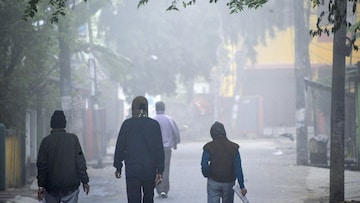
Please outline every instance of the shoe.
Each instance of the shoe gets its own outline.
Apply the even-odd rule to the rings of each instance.
[[[168,197],[166,193],[165,192],[161,192],[160,195],[161,198],[167,198]]]

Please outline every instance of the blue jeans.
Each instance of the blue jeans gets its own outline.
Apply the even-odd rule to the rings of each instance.
[[[51,193],[45,192],[45,199],[46,203],[77,203],[78,201],[79,188],[73,192],[68,193],[64,194],[60,193]]]
[[[218,182],[210,178],[208,178],[207,185],[208,203],[220,203],[220,199],[222,199],[222,203],[233,203],[234,201],[234,192],[232,188],[235,184],[235,181],[226,183]]]

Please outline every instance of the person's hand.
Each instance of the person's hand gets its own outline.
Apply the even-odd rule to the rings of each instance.
[[[39,187],[38,192],[38,200],[41,201],[44,199],[45,195],[45,188],[43,187]]]
[[[121,170],[116,170],[115,173],[115,177],[117,178],[121,178]]]
[[[83,183],[83,189],[86,195],[88,195],[89,191],[90,191],[90,187],[89,184],[85,183]]]
[[[160,174],[156,174],[155,183],[157,185],[161,183],[162,181],[162,175]]]
[[[246,188],[242,188],[241,191],[242,195],[244,195],[244,197],[247,193],[247,189]]]

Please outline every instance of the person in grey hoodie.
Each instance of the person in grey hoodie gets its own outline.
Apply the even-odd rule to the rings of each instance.
[[[74,203],[78,202],[79,187],[81,182],[86,196],[89,192],[90,187],[88,183],[89,179],[87,171],[86,161],[81,146],[77,137],[75,134],[68,133],[65,131],[66,123],[64,112],[60,110],[56,110],[51,117],[51,134],[45,137],[42,141],[40,145],[37,161],[38,176],[37,176],[39,189],[38,190],[38,198],[41,202],[44,198],[47,203],[59,203],[61,202]]]
[[[239,150],[239,145],[235,143],[230,141],[226,136],[226,132],[223,124],[217,121],[211,126],[210,133],[213,140],[204,145],[201,163],[201,168],[203,176],[208,179],[207,184],[208,203],[220,203],[220,199],[222,199],[222,203],[233,203],[234,199],[234,192],[232,188],[235,184],[236,178],[241,190],[242,195],[246,195],[247,191],[244,185],[244,181],[242,168],[240,155]]]
[[[132,103],[132,117],[127,119],[122,123],[115,148],[114,161],[113,165],[116,169],[115,174],[115,178],[120,178],[124,160],[125,164],[126,184],[128,203],[153,203],[154,191],[155,185],[160,183],[162,180],[162,174],[164,170],[164,151],[162,141],[160,125],[156,120],[148,117],[148,103],[146,98],[142,96],[137,96]]]

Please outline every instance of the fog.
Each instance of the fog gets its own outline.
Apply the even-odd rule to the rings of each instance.
[[[37,54],[51,56],[52,60],[43,64],[36,60],[34,67],[47,69],[46,74],[39,74],[45,82],[31,86],[29,95],[36,95],[25,112],[24,151],[27,169],[26,182],[36,187],[35,165],[40,141],[50,132],[49,122],[53,109],[63,109],[67,117],[67,130],[78,136],[87,161],[91,188],[89,197],[80,192],[79,202],[126,202],[125,178],[118,180],[114,178],[113,158],[115,146],[120,127],[125,119],[131,117],[131,102],[137,95],[145,96],[149,104],[149,117],[155,116],[155,102],[164,101],[166,114],[174,118],[180,131],[181,141],[177,150],[173,150],[171,169],[171,192],[167,201],[172,202],[206,202],[206,180],[201,173],[200,166],[202,147],[211,140],[210,127],[217,120],[224,124],[228,138],[239,145],[246,185],[250,202],[316,202],[327,201],[329,185],[329,162],[331,58],[330,40],[326,37],[314,40],[307,31],[315,26],[315,12],[310,12],[309,5],[301,11],[290,0],[270,0],[262,7],[231,14],[225,2],[210,3],[199,1],[185,8],[179,4],[177,10],[167,10],[172,1],[153,0],[138,8],[138,1],[128,1],[114,0],[98,8],[96,3],[87,2],[85,15],[74,8],[75,18],[59,18],[69,20],[68,38],[72,38],[65,52],[69,51],[70,70],[61,69],[63,55],[54,52],[63,49],[60,45],[49,52]],[[345,98],[348,104],[347,117],[350,121],[346,130],[346,151],[350,161],[357,158],[356,129],[355,98],[353,92]],[[359,198],[358,184],[360,176],[355,172],[348,172],[346,176],[347,184],[346,198],[351,199]],[[45,31],[44,20],[34,20],[33,27]],[[21,196],[35,197],[21,191],[14,191],[20,195],[12,201],[24,202],[32,200],[21,200]],[[16,117],[7,112],[0,117],[17,122]],[[299,136],[296,130],[300,127],[306,128],[307,136]],[[305,154],[305,164],[299,164],[299,151]],[[33,69],[30,80],[40,80]],[[299,98],[304,99],[303,106],[296,108]],[[31,56],[24,56],[21,63],[25,65]],[[156,196],[155,202],[166,201]],[[300,32],[296,30],[296,26],[301,26]],[[304,82],[298,89],[299,81]],[[302,18],[304,22],[294,21]],[[308,144],[310,140],[314,141],[312,145]],[[295,71],[299,66],[302,71]],[[17,108],[15,104],[10,108]]]
[[[263,68],[268,63],[260,60],[268,53],[257,53],[257,47],[267,47],[267,40],[271,40],[275,37],[277,32],[282,32],[293,25],[293,21],[290,17],[292,4],[286,1],[275,2],[271,1],[262,8],[255,10],[245,10],[241,13],[231,14],[229,8],[222,3],[216,4],[210,4],[206,2],[198,2],[194,5],[184,8],[180,6],[178,10],[167,11],[168,2],[157,2],[153,1],[137,9],[137,2],[126,2],[110,5],[103,10],[99,17],[99,23],[104,33],[105,43],[131,62],[130,66],[124,68],[127,78],[119,82],[125,102],[130,103],[132,98],[137,95],[147,95],[154,100],[163,99],[167,104],[169,112],[187,130],[187,134],[194,134],[198,136],[206,131],[214,120],[222,120],[228,128],[238,132],[237,136],[256,135],[263,134],[263,128],[293,128],[295,124],[295,87],[293,69],[293,62],[283,65],[292,60],[293,56],[285,61],[276,61],[278,57],[274,58],[269,68]],[[196,124],[188,119],[189,114],[195,120]],[[293,43],[292,38],[288,38],[287,44]],[[124,109],[125,118],[129,111]],[[111,74],[112,80],[117,75]],[[289,18],[282,18],[286,14]],[[278,55],[284,54],[279,51]]]
[[[306,190],[318,190],[322,187],[327,187],[328,176],[325,169],[323,175],[314,180],[314,174],[322,173],[308,168],[296,168],[296,130],[295,126],[296,84],[293,34],[282,39],[284,33],[289,33],[294,25],[293,16],[293,4],[288,1],[271,1],[265,6],[256,10],[247,10],[237,14],[229,14],[229,10],[225,5],[200,2],[179,11],[166,11],[167,3],[155,1],[136,9],[136,2],[127,2],[109,7],[106,13],[100,15],[100,22],[105,24],[107,44],[131,62],[131,66],[125,68],[128,79],[119,82],[122,95],[124,119],[130,116],[130,104],[135,95],[145,95],[149,102],[150,116],[155,115],[154,104],[160,100],[165,102],[167,114],[174,118],[181,132],[181,143],[178,150],[173,150],[172,169],[173,189],[169,201],[204,202],[205,184],[199,168],[202,145],[212,140],[209,132],[212,124],[217,120],[224,123],[228,138],[239,144],[243,159],[244,172],[249,191],[250,202],[288,202],[317,201],[327,196],[325,191],[306,193]],[[108,125],[108,132],[115,132],[108,136],[108,148],[114,147],[121,118],[119,122]],[[191,186],[180,183],[184,178],[186,182],[192,180]],[[297,198],[293,193],[303,194]],[[114,112],[110,107],[109,116]],[[198,187],[200,192],[194,192]],[[319,181],[318,185],[312,183]],[[285,50],[276,49],[280,47]]]

